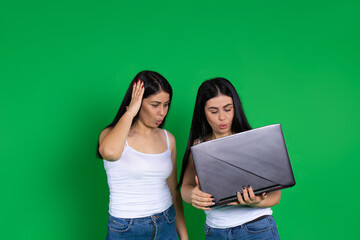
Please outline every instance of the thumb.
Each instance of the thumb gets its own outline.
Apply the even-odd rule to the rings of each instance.
[[[197,185],[197,187],[199,187],[200,189],[198,178],[195,174],[195,181]]]

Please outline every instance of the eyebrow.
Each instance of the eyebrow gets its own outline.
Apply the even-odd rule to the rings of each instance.
[[[161,104],[163,102],[155,101],[151,101],[151,103],[156,103]],[[166,103],[170,103],[170,99],[169,101],[164,102]]]
[[[215,110],[219,109],[219,108],[211,106],[211,107],[208,108],[209,110],[214,109]],[[234,104],[228,103],[230,104],[225,105],[223,108],[229,107],[233,105]]]

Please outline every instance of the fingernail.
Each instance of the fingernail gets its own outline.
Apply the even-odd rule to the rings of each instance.
[[[250,188],[252,186],[248,185],[247,188]]]
[[[240,192],[238,190],[237,195],[240,195]]]
[[[136,85],[136,82],[134,81],[133,85]]]
[[[139,82],[142,80],[138,79],[138,83]]]
[[[211,194],[210,198],[214,198],[213,194],[212,196]]]
[[[212,202],[216,202],[214,198],[212,201]]]
[[[243,187],[241,188],[245,190],[245,186],[241,186]]]

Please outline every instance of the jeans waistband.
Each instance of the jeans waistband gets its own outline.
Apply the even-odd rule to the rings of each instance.
[[[172,204],[169,208],[162,212],[154,214],[150,216],[143,217],[137,218],[124,218],[112,216],[110,213],[109,216],[111,218],[116,218],[125,220],[130,221],[133,223],[136,222],[145,222],[160,221],[166,219],[171,208],[174,208]]]
[[[261,216],[255,219],[248,222],[244,223],[244,225],[247,224],[262,220],[263,219],[268,217],[269,216],[271,215],[264,215],[262,216]]]

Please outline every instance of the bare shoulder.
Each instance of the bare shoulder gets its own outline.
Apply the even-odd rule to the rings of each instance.
[[[101,143],[106,136],[111,132],[112,128],[105,128],[105,130],[104,128],[100,134],[99,141],[100,145]]]
[[[171,142],[175,142],[175,138],[172,133],[166,130],[169,138],[170,143]]]
[[[176,142],[175,138],[172,133],[166,130],[165,130],[167,133],[169,140],[171,150],[172,149],[176,148]]]

